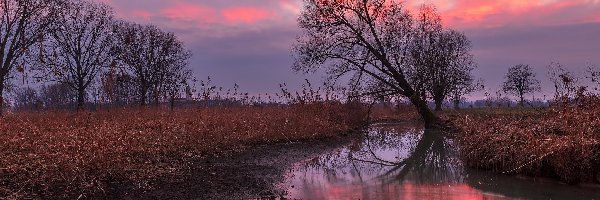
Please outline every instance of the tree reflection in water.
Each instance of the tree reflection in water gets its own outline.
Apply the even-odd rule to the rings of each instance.
[[[466,170],[458,156],[458,148],[451,138],[447,137],[442,133],[431,130],[423,130],[419,124],[384,124],[374,125],[361,137],[348,146],[331,152],[327,152],[318,157],[299,164],[290,172],[288,180],[281,186],[288,190],[288,198],[295,199],[498,199],[515,198],[538,199],[598,199],[600,192],[597,188],[586,188],[570,186],[554,182],[542,181],[534,179],[521,179],[511,176],[504,176],[493,173],[474,170]]]
[[[316,199],[361,199],[430,198],[451,196],[462,199],[468,199],[482,197],[482,193],[463,184],[465,175],[462,164],[458,160],[457,152],[452,140],[446,137],[441,133],[422,129],[419,124],[381,124],[373,126],[366,132],[364,136],[345,148],[330,152],[306,162],[293,173],[288,187],[294,186],[295,189],[289,190],[289,198]]]
[[[413,150],[409,153],[407,157],[395,162],[397,164],[379,177],[389,182],[408,180],[412,182],[419,183],[437,184],[442,183],[460,183],[464,181],[464,173],[462,164],[455,158],[458,158],[457,153],[453,147],[453,142],[440,133],[435,131],[425,130],[421,135],[421,137],[414,146]],[[371,154],[375,157],[377,154]]]

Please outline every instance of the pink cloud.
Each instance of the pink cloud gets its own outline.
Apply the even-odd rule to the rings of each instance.
[[[232,7],[225,9],[221,12],[226,22],[233,23],[246,23],[250,24],[265,20],[273,16],[272,12],[264,9],[253,7]]]
[[[161,14],[172,20],[196,21],[203,22],[213,22],[217,20],[217,11],[213,8],[206,6],[195,4],[183,3],[179,3],[172,6],[165,8],[161,10]]]
[[[146,20],[147,20],[154,16],[153,15],[151,12],[143,10],[136,10],[131,12],[134,17],[138,18],[142,18]]]
[[[280,0],[279,2],[282,10],[289,13],[297,15],[301,13],[302,9],[302,4],[301,6],[300,2],[292,0]]]
[[[452,26],[465,27],[483,27],[509,25],[526,25],[532,23],[538,25],[545,25],[566,24],[590,22],[589,16],[582,12],[581,16],[571,13],[565,14],[565,17],[556,17],[562,15],[563,12],[569,12],[568,10],[596,7],[595,9],[600,9],[599,4],[590,4],[590,1],[584,0],[554,1],[532,0],[533,1],[513,0],[481,1],[471,0],[445,0],[438,6],[444,18],[445,23]]]

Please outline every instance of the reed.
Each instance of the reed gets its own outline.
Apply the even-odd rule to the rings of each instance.
[[[90,113],[49,112],[43,113],[22,113],[5,116],[0,121],[0,198],[18,199],[23,198],[39,198],[49,196],[61,198],[75,198],[105,191],[112,184],[126,183],[139,188],[152,188],[152,181],[168,177],[184,176],[195,162],[205,157],[218,155],[228,151],[240,151],[253,145],[295,141],[338,136],[362,125],[366,111],[361,104],[343,104],[335,102],[316,103],[297,105],[258,107],[254,106],[220,107],[193,109],[123,109]]]
[[[457,138],[459,142],[463,159],[469,166],[478,168],[489,169],[508,174],[525,174],[533,176],[545,176],[554,177],[571,184],[582,182],[598,182],[600,173],[600,99],[595,96],[587,96],[569,104],[556,105],[550,108],[517,110],[485,109],[447,113],[443,116],[454,123],[457,130]]]

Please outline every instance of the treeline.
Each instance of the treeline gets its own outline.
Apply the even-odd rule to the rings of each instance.
[[[536,91],[542,93],[542,84],[531,66],[526,64],[520,64],[510,67],[505,75],[504,82],[500,85],[500,89],[493,94],[486,92],[484,100],[480,100],[475,102],[476,107],[512,107],[510,106],[532,107],[549,106],[553,104],[560,104],[571,103],[579,99],[584,96],[597,95],[599,91],[600,77],[600,68],[592,65],[588,66],[585,72],[580,76],[566,68],[561,64],[557,62],[552,62],[547,68],[547,77],[552,85],[553,90],[550,96],[542,94],[535,96]],[[531,95],[533,99],[527,100],[525,95]],[[518,97],[515,103],[510,97]]]
[[[0,50],[0,101],[0,110],[9,103],[4,97],[4,91],[9,90],[15,94],[13,102],[18,106],[26,105],[46,108],[75,106],[79,110],[84,109],[86,105],[93,98],[95,103],[126,105],[134,104],[145,105],[152,103],[157,104],[167,101],[173,101],[186,87],[191,77],[191,72],[187,66],[191,53],[173,33],[165,31],[154,25],[143,25],[115,18],[112,8],[104,4],[83,0],[0,0]],[[20,80],[21,76],[23,83],[31,78],[44,85],[39,91],[29,88],[18,89],[8,80]]]

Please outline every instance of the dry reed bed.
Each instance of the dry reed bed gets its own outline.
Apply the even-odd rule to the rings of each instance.
[[[379,104],[371,107],[370,110],[370,118],[371,122],[388,122],[411,121],[420,121],[421,117],[418,113],[416,109],[411,105],[406,105],[402,104],[398,105],[388,104],[383,105]]]
[[[600,101],[595,97],[589,97],[575,105],[555,107],[542,110],[529,109],[525,110],[499,110],[495,109],[449,113],[445,117],[450,119],[458,129],[457,137],[460,144],[463,159],[469,166],[478,168],[489,169],[509,174],[519,173],[535,176],[544,176],[555,177],[567,183],[592,182],[599,181],[600,165]]]
[[[147,110],[117,110],[95,113],[37,113],[9,115],[0,119],[0,198],[13,198],[42,197],[48,195],[69,198],[104,192],[110,184],[121,183],[133,184],[140,188],[152,187],[151,182],[156,179],[181,176],[187,174],[186,170],[197,160],[205,156],[217,155],[224,151],[247,148],[255,144],[261,144],[301,140],[335,136],[357,127],[363,119],[364,108],[359,105],[343,105],[335,103],[318,103],[310,105],[298,105],[287,107],[248,107],[189,109],[172,111],[151,109]]]

